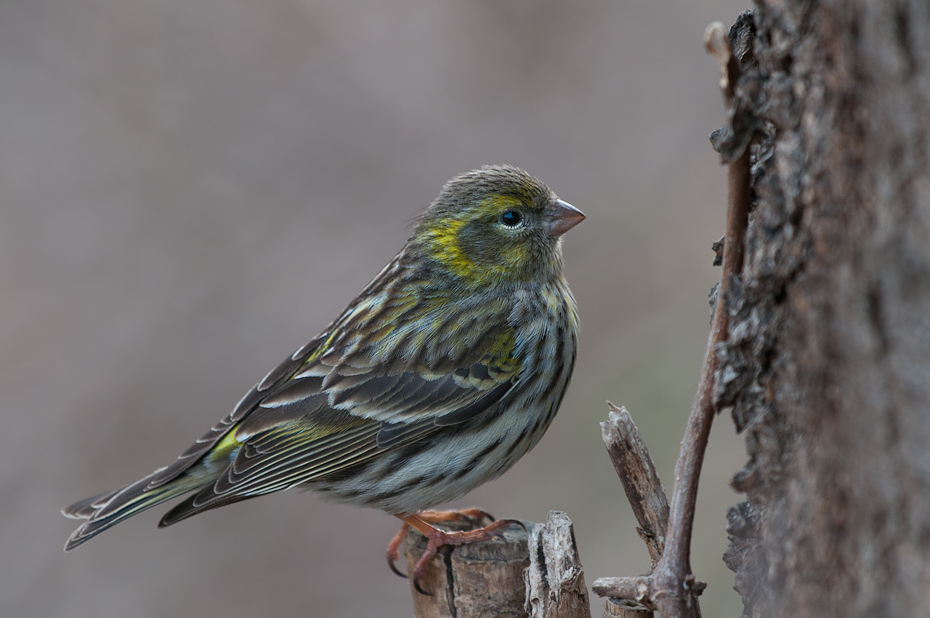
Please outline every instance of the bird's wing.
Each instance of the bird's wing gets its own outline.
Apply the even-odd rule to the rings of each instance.
[[[512,392],[519,373],[514,334],[504,315],[505,303],[495,301],[485,308],[482,321],[470,315],[474,310],[441,303],[426,307],[436,315],[424,315],[423,305],[402,299],[387,305],[372,286],[330,328],[279,366],[249,392],[236,409],[187,450],[178,461],[151,479],[149,487],[159,487],[187,470],[207,481],[202,489],[165,515],[164,526],[204,510],[302,483],[361,464],[384,449],[398,447],[419,440],[442,427],[464,422],[501,403]]]
[[[298,373],[286,380],[260,401],[246,418],[201,457],[205,466],[223,467],[217,478],[168,512],[160,525],[169,525],[205,510],[252,497],[284,489],[362,465],[384,449],[401,447],[426,437],[444,426],[464,422],[506,399],[514,384],[514,369],[502,370],[503,362],[492,365],[492,359],[485,357],[482,361],[442,376],[430,375],[426,377],[410,371],[397,374],[378,373],[365,380],[356,379],[336,390],[323,376]]]

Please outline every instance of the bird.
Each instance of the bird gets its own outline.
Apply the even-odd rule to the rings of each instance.
[[[388,561],[393,571],[399,545],[410,527],[424,533],[429,544],[410,575],[417,586],[428,562],[440,547],[498,538],[506,519],[467,531],[444,531],[437,523],[474,514],[430,510],[502,475],[538,443],[554,418],[569,385],[577,352],[579,312],[563,273],[562,236],[587,217],[525,170],[509,165],[490,165],[451,178],[419,218],[402,249],[323,331],[261,379],[230,412],[171,463],[120,489],[80,500],[61,510],[66,517],[84,520],[65,543],[68,552],[125,519],[177,497],[186,496],[159,520],[163,528],[210,509],[293,487],[315,490],[325,500],[379,509],[399,518],[404,525],[388,547]]]

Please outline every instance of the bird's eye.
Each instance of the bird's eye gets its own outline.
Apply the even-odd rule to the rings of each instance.
[[[514,210],[508,210],[501,215],[501,222],[506,226],[511,227],[515,227],[521,223],[522,219],[522,215],[518,211]]]

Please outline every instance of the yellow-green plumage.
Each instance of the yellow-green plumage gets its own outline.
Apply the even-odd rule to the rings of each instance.
[[[191,494],[162,517],[160,525],[168,525],[205,510],[298,485],[319,491],[324,498],[382,509],[397,516],[410,514],[450,500],[503,473],[538,442],[553,418],[570,379],[576,351],[577,317],[573,298],[562,275],[561,235],[584,217],[525,171],[509,166],[491,166],[453,178],[421,217],[403,249],[328,328],[261,380],[230,413],[171,464],[122,489],[74,503],[62,512],[85,521],[67,541],[69,550],[129,516],[183,494]]]

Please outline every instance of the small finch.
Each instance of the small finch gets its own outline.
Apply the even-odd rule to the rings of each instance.
[[[447,532],[432,526],[449,515],[425,510],[458,497],[503,473],[538,443],[554,417],[569,384],[576,354],[578,322],[575,301],[563,276],[561,236],[586,217],[527,172],[512,166],[489,166],[452,178],[420,218],[404,247],[330,325],[261,380],[234,409],[173,462],[121,489],[82,500],[62,509],[65,516],[85,520],[64,545],[68,551],[127,518],[176,497],[190,494],[162,517],[160,528],[207,510],[295,486],[312,489],[328,500],[381,509],[405,522],[387,551],[391,568],[404,533],[413,526],[430,540],[412,575],[416,582],[436,548],[494,538],[504,521],[466,532]]]

